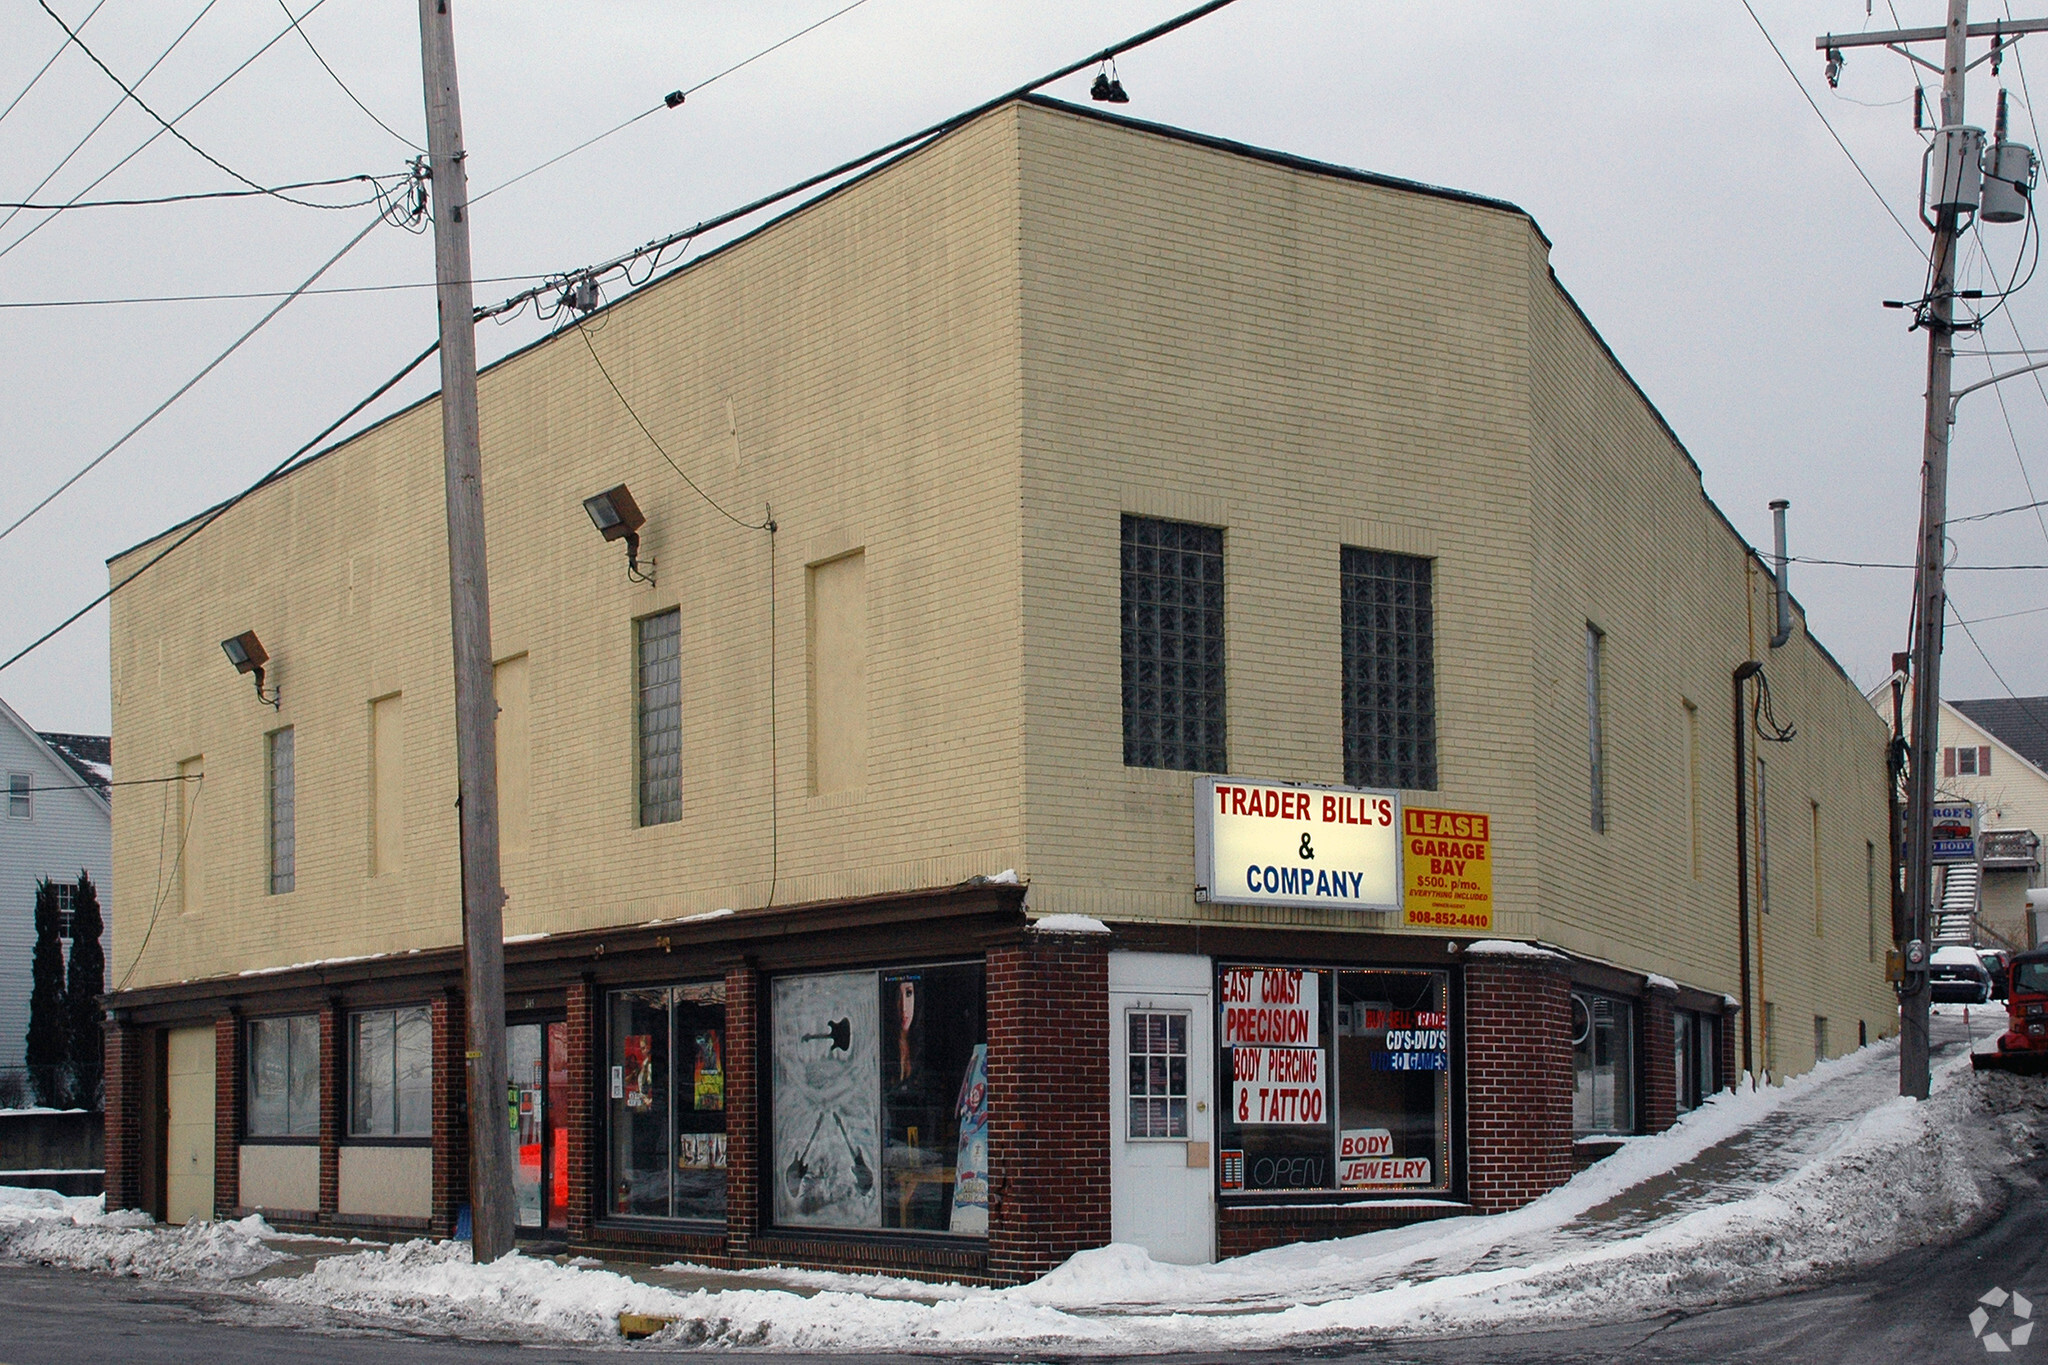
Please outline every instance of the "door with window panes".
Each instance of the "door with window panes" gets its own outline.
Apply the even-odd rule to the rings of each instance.
[[[1113,952],[1110,967],[1112,1106],[1112,1241],[1144,1247],[1157,1261],[1203,1264],[1214,1259],[1213,1068],[1211,969],[1207,957]]]

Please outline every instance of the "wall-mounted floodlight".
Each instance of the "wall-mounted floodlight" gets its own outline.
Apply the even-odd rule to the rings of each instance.
[[[221,642],[223,651],[240,674],[253,674],[256,691],[260,701],[276,710],[281,706],[280,691],[274,687],[266,692],[264,685],[265,673],[263,665],[268,662],[269,656],[254,631],[247,631]]]
[[[622,484],[584,500],[584,506],[593,523],[607,541],[624,540],[627,544],[629,577],[652,584],[654,561],[650,558],[647,572],[642,571],[639,559],[639,530],[645,523],[645,518],[626,485]]]

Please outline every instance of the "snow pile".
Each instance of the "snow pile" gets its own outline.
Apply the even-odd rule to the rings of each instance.
[[[217,1283],[255,1273],[287,1257],[265,1245],[261,1239],[272,1232],[259,1216],[228,1223],[197,1221],[180,1228],[159,1227],[145,1215],[130,1211],[105,1214],[102,1196],[68,1197],[45,1191],[0,1186],[0,1259],[162,1280],[192,1279]]]

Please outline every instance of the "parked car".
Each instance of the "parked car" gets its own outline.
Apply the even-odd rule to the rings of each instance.
[[[1978,949],[1978,955],[1991,980],[1992,999],[2003,1000],[2008,999],[2010,972],[2012,954],[2003,949]]]
[[[1931,999],[1937,1003],[1983,1004],[1991,1000],[1991,977],[1974,948],[1962,945],[1949,945],[1936,949],[1930,965]]]

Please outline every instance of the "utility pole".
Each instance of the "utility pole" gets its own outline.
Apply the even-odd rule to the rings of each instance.
[[[1927,294],[1913,305],[1917,325],[1928,331],[1920,534],[1917,552],[1912,663],[1913,711],[1903,839],[1905,872],[1901,937],[1905,973],[1900,988],[1900,1093],[1924,1100],[1929,1095],[1929,941],[1933,921],[1930,816],[1934,801],[1940,715],[1940,674],[1946,606],[1944,568],[1949,441],[1954,418],[1955,259],[1962,230],[1977,217],[1980,168],[1984,153],[1982,131],[1964,125],[1968,39],[1989,37],[1994,74],[2005,49],[2023,34],[2048,31],[2048,20],[2003,20],[1970,25],[1967,0],[1950,0],[1944,27],[1821,36],[1815,45],[1827,54],[1829,84],[1836,82],[1848,47],[1884,46],[1929,69],[1935,65],[1907,49],[1915,42],[1942,42],[1940,113],[1927,163],[1923,220],[1931,207],[1933,236]],[[2022,184],[2013,185],[2023,196],[2032,184],[2030,154]]]
[[[473,300],[465,168],[449,0],[420,0],[423,78],[428,135],[441,344],[443,432],[455,689],[464,953],[469,1180],[474,1262],[491,1262],[514,1249],[503,978],[503,947],[493,683],[486,548],[481,479]]]

